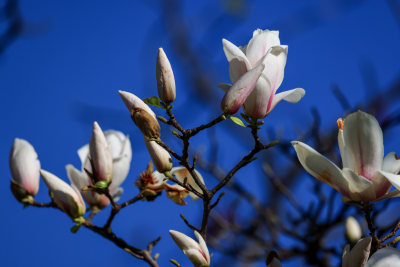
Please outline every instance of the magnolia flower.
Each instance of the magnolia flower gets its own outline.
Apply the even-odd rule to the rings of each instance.
[[[177,231],[171,230],[169,232],[171,236],[175,242],[178,246],[190,260],[194,265],[196,267],[206,267],[210,265],[210,257],[208,249],[206,244],[204,240],[200,234],[196,231],[194,232],[196,237],[199,241],[199,244],[191,238]]]
[[[331,186],[345,196],[343,201],[377,201],[383,199],[400,195],[399,190],[395,190],[387,194],[392,184],[400,190],[400,176],[396,175],[400,168],[400,162],[394,153],[389,153],[383,160],[383,140],[382,131],[376,119],[372,116],[361,111],[358,111],[347,116],[345,120],[338,120],[339,129],[338,140],[343,165],[343,169],[338,168],[335,164],[304,143],[297,141],[293,141],[292,144],[296,151],[299,161],[308,173]]]
[[[11,189],[13,193],[17,200],[22,201],[25,197],[30,196],[34,196],[38,193],[40,174],[39,175],[40,167],[40,163],[38,159],[38,156],[33,147],[30,143],[22,139],[16,138],[13,144],[10,152],[9,161],[10,168],[13,179],[11,181]]]
[[[132,154],[131,144],[128,136],[125,135],[121,132],[113,130],[104,131],[104,135],[112,155],[113,165],[113,169],[112,182],[108,189],[116,202],[124,191],[120,186],[126,178],[129,172],[131,162]],[[103,208],[109,204],[109,200],[105,195],[99,194],[93,191],[85,191],[81,189],[87,186],[93,184],[90,178],[84,169],[88,167],[90,168],[89,149],[89,145],[87,144],[77,151],[81,161],[82,171],[78,170],[71,165],[66,166],[68,176],[72,185],[79,189],[86,202],[91,206],[98,206],[99,208]]]
[[[156,75],[158,94],[161,100],[166,103],[170,103],[174,101],[176,96],[176,92],[174,75],[169,61],[163,49],[159,47],[156,66]]]
[[[371,237],[367,237],[367,238],[360,239],[354,246],[350,251],[350,245],[348,244],[345,246],[342,257],[342,267],[364,267],[368,259],[370,252],[372,239]]]
[[[70,186],[62,180],[51,173],[44,170],[40,170],[40,173],[44,181],[48,187],[52,195],[53,200],[58,207],[73,219],[76,219],[80,217],[84,214],[86,210],[85,205],[81,196],[78,190],[74,186]]]
[[[148,151],[157,170],[161,173],[163,173],[167,171],[170,171],[172,167],[172,159],[168,152],[162,147],[154,141],[150,141],[145,139],[145,143]]]
[[[93,126],[92,137],[89,144],[89,150],[92,166],[92,176],[93,174],[96,181],[103,181],[110,182],[112,178],[113,170],[113,164],[112,155],[104,134],[101,129],[97,122],[94,122]]]
[[[278,31],[263,30],[258,29],[253,32],[253,37],[246,46],[238,47],[227,40],[223,39],[223,48],[229,64],[229,73],[232,83],[238,81],[243,74],[264,63],[265,67],[254,89],[244,103],[244,108],[245,114],[251,117],[259,119],[264,117],[269,114],[272,110],[282,99],[292,103],[297,103],[305,95],[305,90],[300,88],[295,89],[276,94],[276,92],[283,80],[288,50],[287,45],[280,45],[279,35]],[[226,84],[221,87],[227,87]]]
[[[386,247],[379,250],[372,255],[368,261],[366,265],[366,267],[395,267],[400,266],[400,251],[397,249],[390,247]]]
[[[355,244],[362,236],[362,232],[361,228],[359,224],[355,218],[351,216],[348,216],[345,223],[345,234],[347,239],[351,244]]]
[[[247,72],[240,77],[226,93],[221,103],[221,107],[224,113],[230,114],[234,114],[238,111],[245,101],[246,99],[253,90],[256,85],[257,81],[262,73],[264,69],[264,65],[262,64],[257,67]]]

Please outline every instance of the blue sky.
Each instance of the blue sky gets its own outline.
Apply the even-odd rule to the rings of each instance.
[[[182,10],[190,44],[196,48],[203,68],[212,74],[213,87],[218,97],[205,102],[189,89],[193,86],[188,77],[191,66],[179,57],[171,43],[159,1],[76,1],[27,1],[20,1],[22,16],[26,24],[25,31],[0,57],[0,114],[2,122],[0,164],[1,175],[0,196],[3,208],[3,219],[0,223],[2,233],[1,266],[85,266],[146,266],[105,240],[83,228],[75,235],[68,230],[73,224],[66,215],[51,209],[23,208],[13,197],[9,190],[10,171],[8,165],[9,150],[15,137],[27,139],[35,147],[43,168],[66,180],[65,164],[71,163],[79,168],[81,164],[75,150],[89,142],[93,120],[98,121],[102,128],[120,130],[130,135],[133,149],[131,172],[124,184],[124,201],[138,191],[132,184],[150,159],[145,149],[140,132],[135,128],[117,92],[124,89],[144,98],[156,95],[155,67],[157,48],[163,46],[174,68],[177,87],[177,99],[174,105],[177,116],[187,128],[192,127],[220,114],[218,108],[222,95],[215,85],[221,82],[229,82],[228,67],[220,39],[225,38],[238,45],[246,44],[255,28],[280,30],[281,44],[289,44],[289,56],[281,91],[299,87],[305,88],[306,96],[296,105],[281,103],[266,120],[267,126],[283,130],[287,139],[296,138],[295,130],[311,123],[310,107],[315,107],[321,114],[323,127],[335,124],[337,118],[343,116],[341,108],[331,92],[331,84],[337,84],[352,105],[371,97],[374,91],[366,93],[361,68],[367,62],[375,69],[379,89],[387,87],[396,79],[400,70],[400,29],[386,2],[378,0],[358,1],[329,0],[315,1],[245,1],[244,14],[227,13],[226,1],[182,1]],[[164,237],[154,250],[161,253],[159,260],[162,266],[168,266],[169,258],[177,258],[185,267],[189,263],[169,237],[168,230],[173,229],[193,235],[179,218],[180,212],[196,224],[200,223],[201,203],[189,201],[187,206],[179,207],[163,196],[153,203],[143,202],[128,208],[115,221],[115,232],[139,248],[160,235]],[[249,149],[230,136],[226,121],[216,129],[221,139],[220,157],[222,166],[227,169]],[[241,175],[250,177],[246,184],[254,189],[257,196],[263,189],[251,177],[261,172],[251,167],[241,171]],[[395,137],[395,132],[390,132],[385,141],[387,151],[399,151],[400,143]],[[197,151],[209,151],[208,135],[203,134],[192,143]],[[48,200],[47,189],[42,181],[37,199],[44,202]],[[172,147],[179,148],[178,144],[169,134],[165,126],[163,134]],[[107,210],[94,221],[101,223],[106,218]],[[214,181],[205,175],[206,184]],[[159,115],[163,112],[154,108]]]

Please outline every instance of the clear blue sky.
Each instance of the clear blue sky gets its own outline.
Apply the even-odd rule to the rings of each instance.
[[[26,0],[20,2],[22,16],[26,23],[26,30],[0,57],[0,94],[1,138],[0,169],[1,173],[0,198],[2,204],[0,266],[145,266],[106,240],[83,228],[75,235],[68,230],[73,224],[66,215],[51,209],[23,208],[13,197],[9,190],[10,171],[8,165],[9,150],[15,137],[27,139],[36,149],[43,168],[66,180],[65,164],[71,163],[79,169],[80,165],[76,150],[90,140],[92,121],[97,120],[102,128],[120,130],[130,135],[133,149],[131,172],[124,184],[125,193],[122,199],[126,200],[137,192],[133,182],[149,161],[141,135],[131,122],[130,117],[116,90],[128,90],[143,98],[156,95],[155,68],[157,48],[162,46],[169,57],[176,76],[177,89],[176,114],[187,127],[193,127],[218,114],[219,110],[211,110],[188,89],[191,85],[186,77],[188,65],[179,60],[171,45],[161,13],[160,1],[76,1]],[[323,126],[334,125],[343,112],[330,90],[332,83],[338,84],[353,105],[368,97],[359,66],[368,61],[375,68],[379,87],[385,87],[391,84],[400,72],[400,29],[386,2],[379,0],[360,1],[322,0],[245,1],[246,8],[241,16],[227,15],[226,1],[188,1],[183,1],[183,12],[190,34],[190,41],[198,50],[204,66],[211,72],[216,83],[229,81],[227,64],[220,39],[225,38],[238,45],[246,44],[255,28],[279,30],[282,44],[289,44],[288,61],[281,90],[304,87],[307,95],[296,105],[280,104],[265,121],[268,126],[285,129],[285,136],[289,139],[295,136],[294,130],[311,122],[310,107],[316,107],[321,114]],[[141,202],[123,211],[114,223],[115,231],[129,242],[141,248],[161,234],[164,238],[154,250],[161,253],[159,260],[162,266],[168,266],[169,258],[176,258],[186,267],[188,262],[169,237],[168,230],[173,229],[193,235],[178,216],[182,213],[195,224],[200,223],[201,204],[190,201],[188,206],[179,207],[163,196],[153,203]],[[222,165],[227,168],[249,149],[231,139],[225,127],[218,127],[219,134],[223,136],[221,148]],[[394,133],[389,136],[387,151],[400,151],[400,144]],[[194,144],[196,149],[204,151],[208,150],[207,135],[201,135]],[[46,185],[42,181],[37,199],[44,202],[48,200]],[[218,92],[218,98],[209,100],[218,106],[223,92]],[[258,174],[260,172],[250,168],[240,174]],[[175,139],[165,138],[174,147],[178,147]],[[106,217],[100,214],[95,222],[102,222]],[[206,184],[214,182],[205,175]],[[253,183],[249,176],[248,186]],[[223,152],[225,146],[231,150]]]

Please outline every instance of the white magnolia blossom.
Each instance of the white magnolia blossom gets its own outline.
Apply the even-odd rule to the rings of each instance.
[[[171,236],[175,242],[178,246],[191,261],[195,267],[205,267],[210,266],[210,257],[208,249],[206,244],[204,240],[200,234],[196,231],[194,232],[196,237],[200,242],[197,242],[191,238],[182,233],[177,231],[171,230],[169,232]]]
[[[130,140],[128,136],[119,131],[112,130],[104,131],[104,135],[112,155],[113,169],[112,182],[109,187],[110,192],[116,202],[124,191],[120,186],[126,178],[129,172],[132,156],[132,150]],[[91,206],[95,205],[102,208],[109,204],[108,198],[104,195],[99,194],[92,191],[83,191],[82,187],[93,184],[91,180],[84,169],[90,169],[89,150],[89,144],[87,144],[78,150],[78,154],[81,161],[81,171],[78,170],[71,165],[66,166],[68,176],[72,184],[79,189],[86,202]]]
[[[40,163],[38,159],[38,156],[33,147],[30,143],[23,139],[15,138],[14,142],[11,149],[9,159],[10,168],[13,179],[17,184],[24,189],[28,195],[35,196],[39,190],[40,168]]]
[[[400,266],[400,251],[397,249],[391,247],[387,247],[379,250],[374,253],[370,258],[367,263],[365,267],[396,267]]]
[[[62,180],[53,174],[44,170],[41,170],[40,173],[44,181],[52,194],[53,199],[56,205],[68,215],[73,219],[79,218],[85,213],[86,209],[85,205],[81,196],[78,189],[73,186],[72,187]]]
[[[243,74],[264,63],[265,67],[254,89],[244,103],[244,108],[245,114],[251,117],[260,119],[269,114],[272,110],[282,99],[292,103],[297,103],[305,95],[305,91],[302,87],[276,94],[277,89],[279,88],[283,80],[288,50],[288,46],[280,44],[279,35],[279,31],[262,30],[258,29],[253,32],[253,37],[246,46],[238,47],[227,40],[223,39],[223,47],[226,57],[229,62],[229,73],[232,83],[235,83]],[[222,83],[221,87],[226,88],[230,86]]]
[[[338,140],[343,166],[343,170],[309,146],[299,141],[292,141],[292,144],[295,149],[300,162],[307,172],[316,178],[326,183],[344,195],[343,201],[377,201],[383,199],[400,195],[400,191],[397,190],[387,193],[390,188],[392,183],[396,188],[400,189],[400,176],[396,174],[400,171],[400,162],[394,153],[390,153],[383,159],[384,152],[382,131],[377,121],[373,116],[361,111],[357,111],[347,116],[344,121],[338,120],[339,129]]]
[[[348,243],[345,247],[342,256],[342,267],[364,267],[368,259],[370,253],[372,237],[368,237],[366,238],[360,239],[350,251],[350,246]]]

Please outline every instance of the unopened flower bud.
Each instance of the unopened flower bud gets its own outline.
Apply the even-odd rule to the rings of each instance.
[[[151,141],[145,140],[145,143],[149,153],[156,168],[158,172],[163,173],[171,170],[172,168],[172,161],[171,157],[168,152],[162,147],[154,141]]]
[[[342,256],[342,267],[364,266],[365,266],[370,254],[372,238],[370,237],[365,237],[367,238],[360,239],[354,246],[350,251],[350,246],[348,243],[345,247]]]
[[[85,213],[86,209],[85,205],[81,196],[78,190],[74,189],[62,180],[51,173],[41,169],[40,173],[44,181],[48,187],[52,195],[52,197],[56,205],[68,215],[73,219],[79,218]]]
[[[24,197],[29,196],[35,196],[37,193],[39,188],[40,168],[40,163],[37,155],[32,145],[27,141],[22,139],[16,138],[11,148],[9,160],[10,168],[13,179],[11,182],[12,191],[17,200],[21,201]]]
[[[154,138],[159,138],[160,136],[160,126],[157,120],[149,113],[144,109],[140,108],[136,108],[132,110],[131,115],[132,119],[137,127],[139,128],[142,133],[147,139]]]
[[[137,108],[141,108],[145,110],[151,115],[155,118],[156,118],[155,114],[148,105],[143,102],[140,98],[133,94],[125,91],[120,91],[122,90],[118,91],[123,101],[127,107],[130,112],[132,112],[133,109]]]
[[[259,66],[244,74],[239,78],[227,92],[222,100],[221,105],[222,110],[227,114],[231,115],[236,113],[240,108],[253,90],[256,85],[257,81],[261,75],[264,69],[264,65],[260,64]]]
[[[158,52],[156,68],[156,74],[158,94],[161,100],[166,103],[170,103],[174,101],[176,96],[176,92],[174,75],[169,61],[163,49],[159,48]]]
[[[202,236],[196,231],[194,232],[196,237],[199,241],[199,243],[184,234],[173,230],[168,231],[175,242],[178,246],[190,260],[194,265],[196,267],[205,267],[210,266],[210,257],[208,249],[206,244]]]
[[[355,218],[351,216],[348,216],[345,223],[345,231],[346,237],[350,243],[352,245],[356,243],[362,237],[362,233],[361,228],[359,224]]]
[[[113,163],[112,154],[105,137],[100,127],[97,122],[94,122],[92,134],[92,137],[90,141],[89,146],[90,155],[92,163],[93,170],[93,174],[96,181],[105,181],[110,182],[112,178],[113,167]]]

